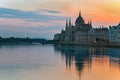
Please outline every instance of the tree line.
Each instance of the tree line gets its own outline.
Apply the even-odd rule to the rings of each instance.
[[[23,38],[17,38],[13,37],[5,38],[0,37],[0,43],[46,43],[48,41],[46,39],[38,38],[27,38],[29,37]]]

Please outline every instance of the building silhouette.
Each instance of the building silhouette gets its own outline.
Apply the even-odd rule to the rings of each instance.
[[[79,12],[79,16],[77,18],[75,22],[75,25],[73,25],[70,18],[66,20],[66,25],[64,30],[63,31],[62,29],[60,34],[55,34],[54,36],[54,40],[57,40],[61,43],[86,43],[84,44],[91,43],[95,43],[97,39],[105,40],[109,40],[109,32],[108,28],[101,27],[99,28],[93,28],[92,23],[92,21],[88,21],[86,24],[85,22],[82,16],[81,17],[81,12]]]
[[[116,26],[109,26],[109,41],[112,43],[120,43],[120,23]]]

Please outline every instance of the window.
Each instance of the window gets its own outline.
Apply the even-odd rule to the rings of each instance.
[[[114,27],[114,29],[117,29],[117,27]]]
[[[113,32],[114,31],[111,31],[111,35]]]

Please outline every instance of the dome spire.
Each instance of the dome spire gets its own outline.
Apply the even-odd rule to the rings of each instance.
[[[79,17],[81,17],[81,9],[79,12]]]

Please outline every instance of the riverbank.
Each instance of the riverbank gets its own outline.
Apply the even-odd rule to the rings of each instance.
[[[116,48],[120,48],[120,44],[116,43],[101,42],[93,43],[80,43],[68,42],[70,43],[62,42],[62,43],[57,41],[51,40],[41,39],[37,39],[23,38],[3,38],[1,39],[0,40],[0,45],[7,45],[16,44],[20,45],[21,44],[26,44],[24,45],[28,44],[26,45],[31,44],[43,44],[43,45],[47,44],[60,45],[68,45],[81,46],[87,46],[100,47],[109,47]]]
[[[87,43],[89,44],[82,43],[64,43],[56,42],[51,44],[62,45],[72,45],[83,46],[87,46],[100,47],[110,47],[115,48],[113,47],[117,48],[120,48],[120,44],[116,43]]]
[[[13,37],[7,38],[1,38],[0,36],[0,42],[1,46],[3,44],[44,44],[48,41],[46,39],[38,38],[27,38],[29,37],[23,38],[17,38]]]

